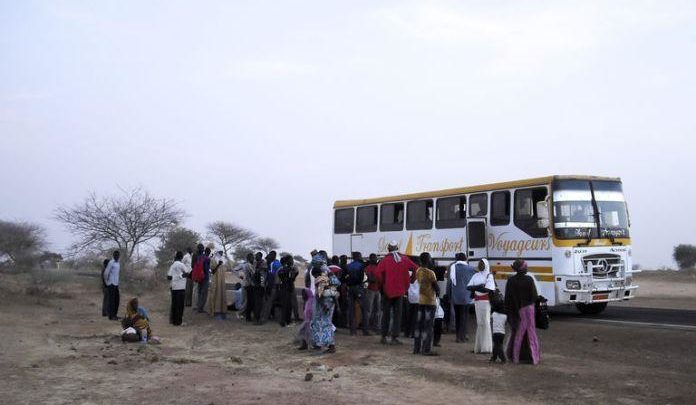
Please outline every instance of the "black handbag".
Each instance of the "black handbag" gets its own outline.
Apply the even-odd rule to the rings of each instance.
[[[547,299],[540,295],[535,304],[535,318],[536,328],[545,330],[549,328],[550,320],[547,303]]]

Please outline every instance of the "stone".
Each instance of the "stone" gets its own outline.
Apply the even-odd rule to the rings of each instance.
[[[335,373],[333,376],[334,379],[336,379],[340,377],[338,373]]]
[[[109,360],[107,364],[113,365],[117,365],[118,363],[114,360]]]
[[[304,381],[308,382],[313,380],[314,375],[311,373],[306,373],[305,378],[304,376]]]
[[[236,356],[231,356],[230,359],[231,362],[239,364],[243,364],[243,360],[240,358]]]

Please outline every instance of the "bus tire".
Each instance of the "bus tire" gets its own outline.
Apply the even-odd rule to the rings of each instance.
[[[577,309],[583,314],[588,315],[595,315],[600,313],[604,311],[607,307],[607,303],[606,302],[602,303],[582,304],[583,303],[576,304]]]

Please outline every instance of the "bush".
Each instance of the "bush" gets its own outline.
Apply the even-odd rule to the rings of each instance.
[[[696,246],[684,244],[680,244],[674,248],[673,258],[677,263],[680,269],[693,268],[696,264]]]
[[[7,262],[11,265],[20,268],[30,268],[36,265],[39,260],[40,249],[45,245],[44,234],[44,229],[39,225],[27,222],[17,222],[0,220],[0,258]]]
[[[59,284],[63,284],[67,282],[71,279],[71,275],[67,273],[56,270],[49,270],[35,267],[29,269],[30,281],[26,291],[27,295],[43,297],[62,298],[72,298],[72,294],[60,291],[56,288]]]

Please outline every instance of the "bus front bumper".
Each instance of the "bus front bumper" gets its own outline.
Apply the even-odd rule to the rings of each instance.
[[[634,290],[638,289],[639,285],[630,285],[632,286],[591,289],[593,290],[571,290],[563,287],[563,293],[568,295],[567,302],[570,303],[581,303],[585,304],[596,303],[612,302],[629,300],[635,296]]]

